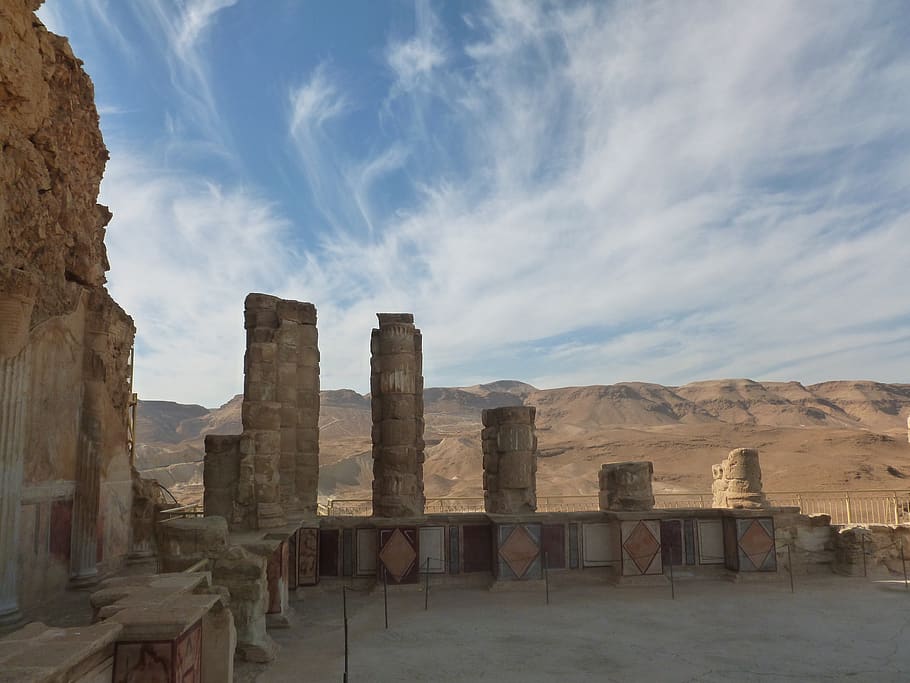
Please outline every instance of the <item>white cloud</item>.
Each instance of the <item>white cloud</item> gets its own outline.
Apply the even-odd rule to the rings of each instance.
[[[907,143],[910,57],[867,6],[843,6],[832,12],[809,5],[743,3],[718,9],[715,4],[581,6],[552,10],[536,4],[502,2],[470,18],[485,34],[469,46],[470,71],[435,69],[431,98],[444,97],[461,126],[459,137],[448,144],[466,154],[471,174],[443,173],[421,180],[426,202],[406,215],[387,219],[371,238],[331,237],[299,280],[321,310],[324,376],[330,386],[365,386],[366,335],[374,310],[414,310],[425,335],[427,383],[459,383],[498,377],[508,352],[525,354],[522,377],[548,385],[640,379],[673,382],[733,374],[814,380],[847,375],[902,380],[910,353],[892,351],[906,335],[906,295],[898,285],[910,253],[910,208],[898,192],[908,190],[903,155],[873,154],[874,147]],[[401,123],[416,139],[408,140],[412,157],[434,146],[433,131]]]
[[[111,294],[134,318],[138,329],[136,386],[144,398],[175,399],[218,405],[242,389],[242,363],[245,340],[243,328],[243,299],[249,291],[272,291],[282,288],[283,274],[291,270],[297,257],[288,240],[291,225],[268,203],[244,188],[226,188],[199,178],[152,167],[123,149],[113,148],[100,199],[113,207],[114,213],[107,240],[112,269],[109,275]]]

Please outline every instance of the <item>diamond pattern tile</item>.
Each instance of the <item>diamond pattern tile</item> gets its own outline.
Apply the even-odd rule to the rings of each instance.
[[[643,522],[639,522],[628,536],[623,544],[623,548],[642,574],[646,573],[660,549],[660,543],[649,528]]]
[[[753,520],[747,529],[742,534],[739,541],[739,545],[743,552],[753,564],[756,569],[761,569],[767,559],[769,554],[774,550],[775,546],[774,540],[762,524],[757,520]]]
[[[499,549],[499,554],[518,578],[522,578],[539,554],[540,550],[538,543],[522,525],[517,525]]]
[[[391,576],[396,582],[400,582],[405,575],[407,575],[417,558],[417,554],[412,545],[400,530],[396,528],[379,553],[379,558]]]

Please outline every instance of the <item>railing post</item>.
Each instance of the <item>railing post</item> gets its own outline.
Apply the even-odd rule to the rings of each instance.
[[[897,525],[900,523],[899,518],[899,512],[898,497],[897,492],[893,492],[893,502],[894,524]]]
[[[846,493],[845,496],[846,518],[846,522],[848,525],[852,523],[851,512],[851,502],[849,493]]]
[[[797,506],[800,510],[801,513],[803,513],[803,506],[801,493],[797,492],[796,497],[797,502]]]

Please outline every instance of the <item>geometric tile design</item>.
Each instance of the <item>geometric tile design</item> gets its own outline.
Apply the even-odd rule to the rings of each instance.
[[[523,525],[515,525],[511,532],[499,548],[499,554],[518,579],[523,578],[530,567],[538,557],[540,552],[540,547],[537,540],[533,537]]]
[[[400,583],[415,567],[418,556],[417,551],[400,528],[395,528],[385,541],[379,554],[379,558],[390,576],[396,583]]]
[[[739,519],[737,526],[738,538],[737,542],[740,556],[740,571],[772,571],[776,569],[776,558],[773,525],[773,519]]]
[[[152,641],[148,642],[124,642],[115,644],[113,683],[129,683],[136,680],[169,682],[173,679],[174,656],[173,641]]]
[[[622,534],[623,538],[622,547],[624,553],[623,574],[627,575],[644,574],[657,574],[662,572],[662,562],[654,560],[660,556],[661,549],[660,534],[660,525],[658,521],[643,520],[636,522],[622,522]]]

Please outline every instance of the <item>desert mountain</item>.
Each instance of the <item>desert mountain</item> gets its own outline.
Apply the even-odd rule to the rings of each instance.
[[[602,462],[630,459],[651,459],[655,465],[655,489],[669,492],[702,491],[710,489],[710,466],[735,446],[759,447],[767,490],[810,490],[826,488],[906,488],[903,477],[910,474],[910,446],[907,442],[906,417],[910,412],[910,385],[841,380],[806,386],[796,382],[757,382],[746,379],[701,381],[677,387],[637,382],[541,390],[521,382],[504,380],[476,386],[427,388],[425,394],[427,458],[424,478],[428,497],[481,495],[480,413],[485,408],[520,404],[536,406],[540,454],[538,490],[541,495],[589,494],[596,492],[596,472]],[[164,401],[140,401],[137,431],[137,464],[181,497],[194,500],[200,493],[204,435],[210,433],[239,433],[241,397],[236,396],[216,410]],[[371,479],[370,398],[347,389],[321,392],[320,439],[320,495],[328,497],[368,497]]]

